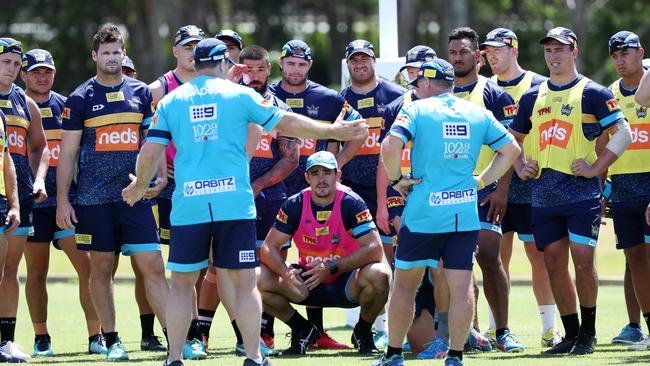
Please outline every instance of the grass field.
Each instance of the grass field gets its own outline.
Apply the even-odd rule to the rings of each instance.
[[[594,355],[577,358],[539,358],[540,323],[532,290],[525,286],[513,286],[510,303],[510,328],[529,347],[524,354],[512,355],[494,351],[487,354],[467,354],[465,365],[548,365],[585,366],[622,364],[629,365],[650,365],[650,352],[627,352],[623,346],[615,346],[607,344],[626,322],[623,289],[619,286],[602,286],[599,293],[597,330],[601,344]],[[103,357],[86,355],[87,339],[85,324],[77,298],[77,289],[74,281],[52,283],[49,287],[50,298],[49,327],[57,357],[34,359],[33,363],[60,363],[74,365],[105,364]],[[161,364],[165,354],[139,352],[140,328],[132,282],[121,282],[116,285],[116,300],[118,312],[118,327],[123,341],[130,352],[131,362],[144,366]],[[210,355],[207,361],[188,361],[187,365],[241,365],[242,359],[234,356],[234,336],[224,310],[220,308],[215,319],[210,340]],[[354,350],[342,351],[311,351],[306,358],[277,358],[273,360],[273,365],[324,365],[349,366],[370,365],[376,357],[359,356]],[[613,224],[609,222],[602,229],[597,252],[597,265],[601,278],[621,278],[624,264],[623,254],[614,248]],[[331,336],[340,341],[349,342],[351,331],[344,327],[344,311],[335,309],[325,311],[325,323]],[[31,350],[33,334],[23,294],[21,294],[16,341]],[[512,279],[529,279],[530,268],[520,243],[516,242],[511,266]],[[73,275],[72,269],[62,252],[53,251],[50,274],[59,275]],[[289,329],[280,322],[276,322],[276,344],[278,348],[288,347],[289,339],[285,336]],[[441,365],[442,361],[416,360],[408,354],[407,365]],[[482,326],[486,326],[486,306],[484,296],[480,295],[479,314]],[[132,273],[127,258],[122,258],[118,274],[127,276]]]

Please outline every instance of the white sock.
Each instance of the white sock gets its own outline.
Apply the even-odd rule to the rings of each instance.
[[[555,304],[551,305],[540,305],[539,308],[542,324],[542,332],[545,333],[549,329],[555,329],[556,319],[556,305]]]
[[[264,359],[261,355],[260,357],[256,359],[252,359],[253,361],[259,365],[262,365],[264,361]]]
[[[357,308],[350,308],[345,310],[346,320],[346,325],[353,327],[355,326],[358,320],[360,312],[360,307],[355,307]]]
[[[387,313],[382,314],[378,315],[373,325],[374,329],[379,332],[387,332]]]
[[[488,304],[488,314],[489,324],[488,329],[495,329],[496,331],[496,324],[495,320],[494,315],[490,306]]]

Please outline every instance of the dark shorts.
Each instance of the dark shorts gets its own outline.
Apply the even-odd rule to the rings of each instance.
[[[35,208],[33,210],[33,217],[34,231],[32,235],[28,236],[27,241],[31,243],[48,243],[53,242],[54,246],[58,249],[57,241],[60,239],[75,235],[75,229],[60,229],[56,223],[56,206],[51,207]]]
[[[14,231],[7,235],[14,236],[27,236],[31,235],[34,231],[32,209],[33,211],[33,199],[27,199],[19,202],[20,208],[20,224],[18,228]]]
[[[78,221],[75,232],[75,236],[78,249],[102,252],[121,252],[125,255],[130,255],[135,252],[160,250],[159,238],[150,201],[139,201],[132,207],[123,202],[116,202],[94,205],[78,205],[75,210]]]
[[[531,226],[537,248],[542,251],[546,246],[563,238],[568,236],[571,242],[586,245],[591,247],[595,247],[597,242],[601,221],[601,211],[599,198],[551,207],[533,207],[531,213]]]
[[[6,226],[4,223],[6,222],[8,211],[8,203],[6,197],[0,197],[0,226],[0,235],[5,235],[5,232]]]
[[[525,243],[530,243],[534,242],[531,225],[531,212],[532,208],[530,204],[514,204],[509,203],[507,206],[506,213],[501,223],[501,228],[503,233],[516,232],[520,240]]]
[[[171,232],[170,216],[172,207],[172,203],[171,199],[161,198],[160,197],[156,199],[157,203],[158,215],[158,220],[160,243],[163,244],[168,245],[170,241],[170,230]]]
[[[402,216],[405,205],[405,201],[403,197],[399,193],[389,186],[387,189],[387,201],[389,220],[393,220],[396,216]]]
[[[167,269],[177,272],[192,272],[207,268],[210,250],[212,247],[213,265],[218,268],[235,269],[255,268],[260,264],[256,251],[256,238],[255,219],[248,220],[234,220],[205,223],[190,225],[172,226],[169,254]]]
[[[442,259],[444,263],[444,268],[450,269],[469,270],[473,269],[474,255],[478,241],[478,235],[479,231],[455,232],[447,233],[419,233],[411,232],[406,225],[400,231],[397,248],[395,255],[395,268],[403,270],[407,270],[412,268],[429,266],[437,269],[439,260]]]
[[[356,185],[344,181],[343,184],[351,188],[353,192],[360,196],[366,204],[376,224],[377,204],[377,199],[376,186],[369,187]],[[383,244],[393,245],[393,237],[397,234],[392,224],[390,227],[390,232],[386,233],[377,226],[377,229],[380,235],[381,240]]]
[[[282,199],[268,200],[261,192],[255,200],[257,214],[256,225],[256,247],[262,247],[264,240],[271,229],[272,228],[279,210],[286,199]]]
[[[487,219],[487,215],[489,210],[490,205],[488,204],[481,206],[481,203],[485,197],[493,192],[496,188],[496,184],[492,182],[492,184],[478,191],[478,200],[477,202],[479,219],[481,227],[481,230],[493,231],[501,235],[502,233],[502,226],[498,223],[493,225],[492,221]]]
[[[626,202],[624,203],[612,203],[611,207],[615,233],[617,238],[616,249],[625,249],[633,247],[643,243],[650,244],[650,226],[646,223],[645,214],[648,202]]]
[[[424,274],[421,284],[417,291],[415,299],[415,308],[414,319],[417,319],[421,314],[423,310],[427,310],[431,314],[432,318],[435,314],[436,307],[434,293],[434,287],[432,279],[431,270],[427,269]]]
[[[353,276],[357,270],[343,273],[332,283],[328,284],[321,284],[309,292],[308,298],[298,303],[299,305],[325,307],[346,308],[353,308],[359,306],[359,303],[351,298],[348,292],[349,283]],[[291,264],[295,268],[302,268],[304,273],[307,269],[297,264]],[[307,279],[307,277],[302,279]]]

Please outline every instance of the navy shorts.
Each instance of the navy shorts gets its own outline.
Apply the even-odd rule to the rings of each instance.
[[[33,199],[27,199],[19,202],[20,208],[20,224],[18,228],[14,231],[7,235],[14,236],[27,236],[31,235],[34,231],[33,220],[33,216],[32,212],[34,203]]]
[[[611,207],[615,233],[617,238],[616,249],[625,249],[633,247],[643,243],[650,244],[650,226],[646,223],[645,214],[648,202],[627,202],[623,203],[612,203]]]
[[[399,193],[389,186],[387,189],[387,201],[389,220],[393,220],[396,216],[402,216],[405,205],[405,201],[403,197]]]
[[[75,232],[75,236],[78,249],[102,252],[121,252],[125,255],[130,255],[135,252],[160,250],[158,234],[150,201],[139,201],[132,207],[123,202],[123,201],[94,205],[78,205],[75,210],[78,221]]]
[[[501,223],[501,228],[503,233],[516,232],[520,240],[525,243],[532,243],[534,240],[531,225],[531,204],[522,204],[508,203],[505,215]]]
[[[435,314],[436,305],[435,304],[434,287],[430,269],[427,269],[424,274],[421,284],[417,291],[415,299],[415,308],[414,319],[417,319],[421,314],[423,310],[427,310],[431,314],[432,318]]]
[[[264,240],[273,226],[277,215],[282,205],[285,201],[285,199],[280,199],[268,200],[262,191],[255,200],[257,216],[256,223],[256,247],[262,247]]]
[[[353,308],[359,306],[359,303],[355,300],[351,298],[348,292],[349,283],[353,277],[357,270],[353,270],[353,271],[341,273],[333,283],[327,284],[322,283],[309,292],[308,298],[298,303],[299,305],[325,307],[346,308]],[[304,273],[307,269],[297,264],[291,264],[295,268],[302,268]],[[310,277],[308,276],[302,278],[305,280]]]
[[[47,243],[54,242],[54,246],[58,249],[57,241],[59,239],[75,235],[75,229],[60,229],[56,223],[56,206],[51,207],[35,208],[33,210],[33,215],[34,233],[27,238],[27,241],[33,243]]]
[[[487,215],[490,205],[488,204],[481,207],[481,203],[485,197],[495,191],[496,187],[496,182],[491,184],[478,191],[478,198],[477,202],[479,218],[481,230],[486,230],[495,232],[501,235],[502,233],[502,228],[500,223],[493,224],[491,220],[487,220]]]
[[[155,200],[157,201],[158,217],[160,243],[168,245],[170,241],[170,230],[171,232],[170,216],[172,207],[172,203],[171,199],[161,198],[160,197]]]
[[[444,268],[450,269],[469,270],[473,269],[474,255],[478,241],[479,230],[462,232],[440,233],[421,233],[411,232],[406,225],[400,231],[397,248],[395,255],[395,268],[403,270],[428,266],[437,268],[439,260],[442,259],[444,264]]]
[[[355,185],[345,181],[341,183],[351,188],[353,192],[360,196],[366,204],[376,225],[377,203],[377,199],[376,186],[367,187],[363,186]],[[390,233],[386,233],[377,226],[377,229],[380,235],[381,240],[383,244],[389,245],[393,245],[393,237],[397,234],[392,224],[390,227]]]
[[[543,250],[546,246],[563,238],[568,236],[570,241],[576,243],[595,247],[597,242],[601,221],[601,210],[599,198],[551,207],[533,207],[531,214],[531,225],[536,245],[539,250]]]
[[[235,269],[253,268],[258,267],[259,261],[256,251],[256,231],[254,218],[245,220],[238,220],[222,221],[180,226],[172,225],[169,255],[167,269],[177,272],[192,272],[207,268],[210,249],[212,247],[213,265],[218,268]]]

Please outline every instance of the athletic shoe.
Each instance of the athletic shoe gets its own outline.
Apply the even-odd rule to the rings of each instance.
[[[490,343],[492,348],[495,349],[497,348],[496,329],[494,328],[489,328],[484,334],[483,332],[483,336],[488,339]]]
[[[406,342],[404,343],[402,348],[403,352],[411,352],[412,349],[410,343],[408,342]]]
[[[166,362],[168,361],[166,359],[163,364],[163,366],[183,366],[183,362],[181,360],[177,360],[170,363]]]
[[[484,352],[488,352],[492,350],[491,344],[488,338],[485,337],[472,327],[470,330],[465,347],[468,350],[474,350]]]
[[[388,336],[387,332],[381,331],[377,331],[373,337],[374,342],[377,349],[382,350],[386,349],[388,345]]]
[[[417,354],[416,358],[421,359],[444,359],[447,355],[449,348],[448,340],[438,337],[436,337],[423,351]]]
[[[497,348],[502,351],[509,353],[516,353],[523,352],[525,349],[524,345],[518,341],[515,337],[510,331],[506,330],[505,333],[497,338]]]
[[[560,342],[561,342],[562,338],[560,335],[559,331],[553,328],[550,328],[542,335],[540,343],[542,348],[554,347],[556,345]]]
[[[10,355],[4,352],[0,351],[0,363],[21,363],[25,362],[24,360],[13,357]]]
[[[153,335],[145,337],[143,339],[142,337],[140,347],[142,351],[160,351],[162,352],[167,351],[167,348],[162,344],[160,340],[161,338],[154,335]]]
[[[261,335],[261,337],[266,347],[270,348],[274,348],[274,338],[272,335],[265,333]]]
[[[579,334],[576,342],[574,346],[571,350],[569,355],[585,355],[593,353],[596,345],[595,336],[587,334]]]
[[[270,362],[267,358],[264,357],[262,364],[259,364],[254,361],[254,360],[247,358],[244,361],[243,366],[272,366]]]
[[[308,347],[316,342],[319,338],[321,334],[317,327],[310,322],[308,328],[299,329],[293,332],[292,330],[290,347],[282,352],[282,355],[304,355]]]
[[[204,346],[204,348],[206,351],[207,353],[209,343],[209,339],[208,336],[204,335],[202,335],[202,339],[201,340]]]
[[[314,344],[309,347],[311,349],[349,349],[351,346],[338,342],[329,336],[329,334],[325,331],[323,331],[318,339]]]
[[[464,365],[462,361],[458,358],[453,356],[451,357],[446,357],[444,365],[447,366],[462,366]]]
[[[376,346],[373,337],[372,331],[364,332],[360,331],[357,327],[355,327],[351,336],[351,343],[353,344],[354,348],[358,348],[360,354],[374,354],[380,352]]]
[[[635,351],[643,351],[650,350],[650,335],[646,337],[645,337],[643,341],[639,342],[636,343],[630,346],[629,346],[628,350]]]
[[[559,343],[552,347],[548,349],[541,352],[541,355],[548,356],[566,354],[570,353],[577,341],[577,336],[572,338],[563,338]]]
[[[267,347],[261,338],[260,339],[260,346],[259,344],[261,354],[265,357],[270,356],[275,356],[280,354],[280,351],[278,350]],[[246,354],[245,349],[243,344],[236,344],[235,351],[236,355],[241,356],[246,356]]]
[[[645,339],[642,330],[639,328],[634,328],[628,325],[625,325],[617,336],[612,339],[612,343],[634,344],[635,343],[641,342]]]
[[[203,359],[207,357],[203,343],[199,339],[194,339],[190,341],[185,341],[183,348],[183,359],[189,360],[192,359]]]
[[[404,366],[404,360],[403,355],[394,355],[387,359],[385,354],[383,354],[381,358],[373,363],[372,366]]]
[[[16,343],[12,341],[6,341],[1,343],[0,344],[0,351],[1,351],[15,358],[23,360],[27,360],[31,359],[31,356],[22,351],[21,346]]]
[[[89,342],[88,351],[89,354],[108,354],[108,350],[105,345],[105,342],[103,338],[100,334],[96,334],[98,335],[93,336]]]
[[[52,356],[55,354],[54,353],[51,346],[51,341],[42,340],[34,343],[34,351],[32,355],[33,356],[40,356],[47,357]]]
[[[128,354],[124,346],[121,342],[122,341],[118,339],[118,341],[109,348],[106,360],[110,362],[127,360],[129,359]]]

